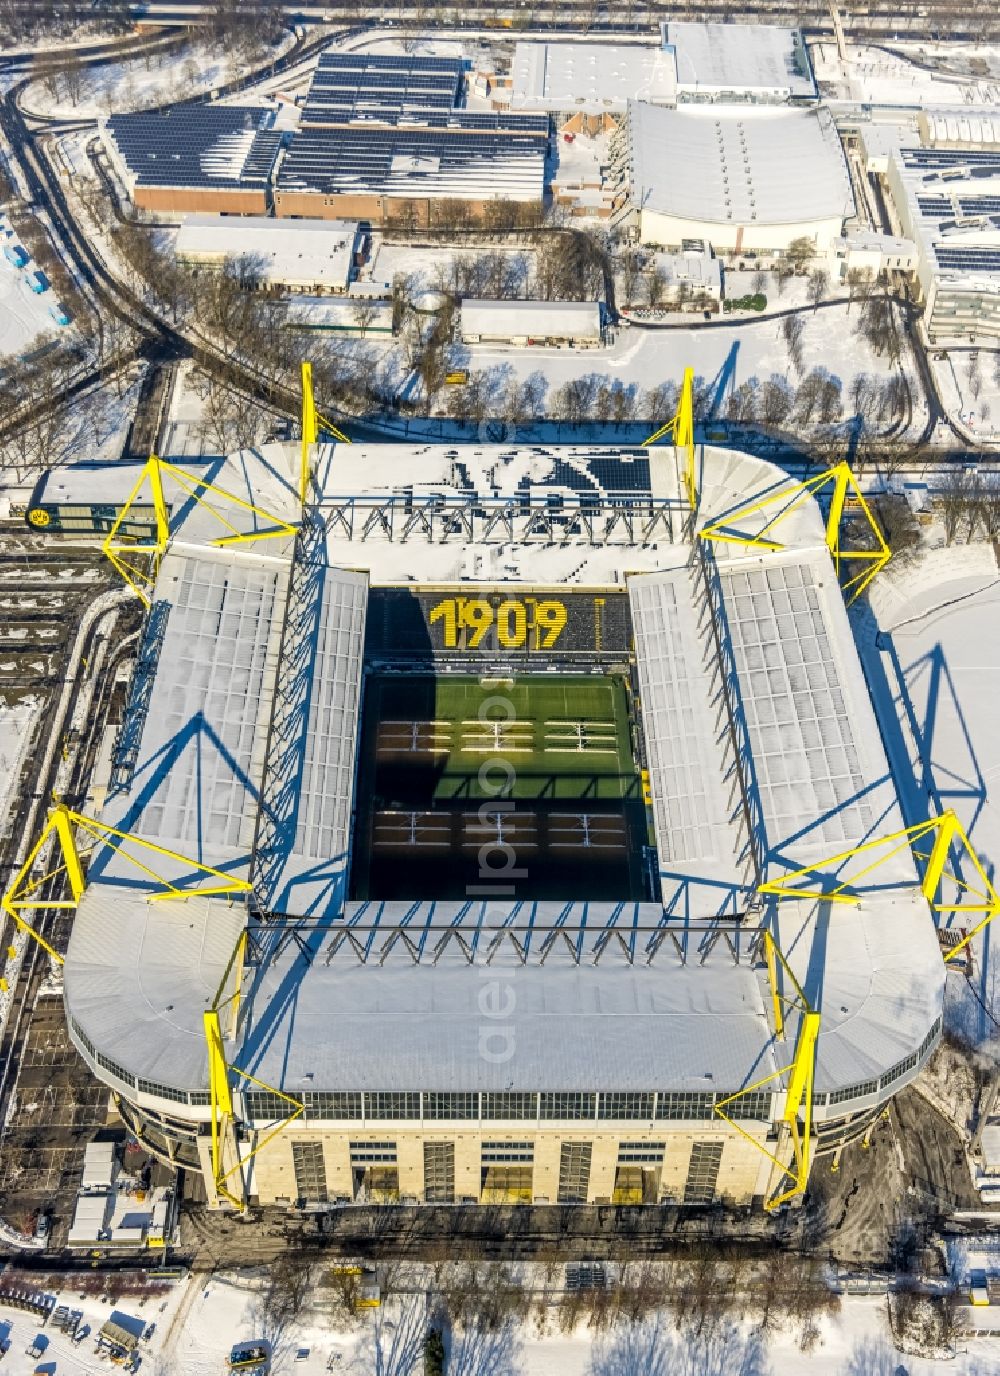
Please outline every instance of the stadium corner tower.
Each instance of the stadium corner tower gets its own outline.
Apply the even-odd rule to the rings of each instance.
[[[845,508],[759,459],[731,450],[655,448],[317,445],[307,514],[299,508],[298,446],[276,444],[219,461],[199,502],[170,464],[160,473],[171,535],[148,587],[146,624],[100,828],[117,843],[92,848],[65,962],[65,1001],[73,1041],[95,1074],[113,1090],[125,1122],[160,1158],[202,1175],[211,1205],[565,1202],[776,1205],[804,1191],[812,1159],[866,1131],[891,1095],[915,1076],[940,1036],[944,971],[933,917],[908,846],[895,847],[871,885],[832,887],[847,852],[905,826],[854,641],[828,526]]]

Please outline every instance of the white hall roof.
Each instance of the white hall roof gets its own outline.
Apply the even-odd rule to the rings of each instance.
[[[677,94],[673,56],[659,47],[621,44],[518,42],[512,62],[512,110],[594,114],[623,112],[629,99],[672,105]]]

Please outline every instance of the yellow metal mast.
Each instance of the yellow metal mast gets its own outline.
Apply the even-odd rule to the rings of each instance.
[[[702,527],[698,537],[707,541],[733,544],[769,551],[781,550],[785,546],[771,536],[776,527],[810,498],[826,488],[831,490],[830,508],[826,523],[826,543],[848,602],[854,602],[891,558],[891,552],[848,464],[843,462],[805,481],[791,483]],[[871,538],[867,547],[846,550],[841,544],[843,517],[848,498],[857,503],[865,519]],[[752,533],[739,529],[741,522],[776,506],[777,510]],[[846,578],[843,565],[861,563],[860,571]]]
[[[311,460],[312,448],[317,443],[321,429],[331,434],[341,443],[350,444],[350,440],[337,426],[319,413],[316,407],[312,379],[312,367],[310,362],[303,361],[301,368],[302,391],[301,452],[299,495],[301,510],[306,509],[311,473]]]
[[[202,896],[231,896],[250,891],[250,883],[133,834],[118,829],[74,811],[61,804],[52,810],[40,836],[0,901],[0,909],[9,915],[17,927],[38,943],[57,964],[64,964],[64,958],[26,920],[24,913],[48,909],[76,909],[84,890],[85,882],[81,855],[77,844],[80,833],[90,839],[90,849],[106,845],[163,887],[145,895],[152,901],[167,899],[185,899],[195,894]],[[180,863],[194,871],[218,881],[207,887],[191,888],[181,887],[165,879],[139,858],[125,849],[125,844]],[[31,879],[31,870],[46,843],[53,834],[62,860],[40,877]],[[68,878],[71,897],[64,899],[39,898],[35,896],[46,881],[62,873]]]
[[[954,959],[961,950],[1000,913],[1000,896],[984,868],[956,814],[949,811],[937,817],[865,843],[762,884],[757,891],[780,899],[801,898],[832,903],[857,905],[862,899],[857,884],[902,850],[911,849],[917,858],[926,862],[920,890],[934,913],[978,913],[982,918],[968,934],[944,955],[946,963]],[[952,847],[960,848],[978,876],[981,888],[975,888],[946,869]],[[831,885],[821,877],[831,871],[841,871],[851,859],[861,855],[870,856],[874,852],[880,852],[861,869]],[[955,903],[937,902],[939,888],[944,878],[953,883],[969,897]],[[802,886],[798,881],[813,874],[822,880],[819,890]],[[916,849],[916,843],[929,836],[934,838],[930,852]]]
[[[811,1162],[813,1094],[817,1045],[820,1027],[820,1014],[812,1007],[770,932],[764,932],[764,952],[771,995],[776,1040],[785,1041],[785,1007],[800,1013],[799,1030],[791,1063],[761,1078],[717,1103],[713,1111],[771,1162],[780,1173],[779,1180],[788,1179],[792,1184],[781,1193],[772,1193],[764,1205],[771,1212],[793,1197],[803,1193],[807,1185]],[[727,1106],[787,1076],[782,1119],[792,1145],[793,1164],[783,1161],[753,1136],[725,1111]],[[786,976],[793,990],[792,995],[785,995],[778,974]]]
[[[152,454],[102,545],[103,552],[148,609],[161,558],[167,549],[171,531],[163,484],[164,474],[169,475],[190,498],[212,514],[230,532],[210,542],[219,547],[295,535],[296,527],[253,503],[221,488],[204,478]],[[156,535],[153,541],[136,541],[118,534],[147,482],[149,486],[156,524]],[[231,507],[251,514],[267,523],[263,528],[244,532],[224,515],[220,507]],[[151,567],[147,569],[132,562],[136,555],[150,555]],[[215,501],[208,501],[209,493]]]
[[[698,498],[695,453],[694,424],[694,369],[688,366],[685,370],[676,413],[673,418],[651,434],[643,443],[648,446],[656,443],[667,434],[672,434],[675,452],[683,455],[684,465],[682,475],[685,490],[692,511],[696,511]]]

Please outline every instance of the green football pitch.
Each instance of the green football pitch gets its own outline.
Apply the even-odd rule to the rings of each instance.
[[[480,847],[491,838],[530,859],[530,880],[518,888],[518,897],[634,897],[641,882],[641,853],[647,830],[641,785],[633,752],[627,688],[621,676],[529,675],[500,680],[466,675],[388,674],[369,677],[365,689],[352,886],[355,897],[453,897],[464,890]]]

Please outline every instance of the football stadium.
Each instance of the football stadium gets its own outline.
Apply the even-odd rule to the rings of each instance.
[[[695,441],[689,377],[676,419],[644,447],[320,442],[307,389],[302,444],[276,444],[183,468],[166,461],[102,472],[53,471],[36,490],[28,520],[57,536],[89,526],[148,612],[101,815],[56,808],[3,902],[22,927],[38,931],[41,877],[62,866],[74,920],[62,970],[71,1039],[147,1149],[202,1183],[210,1206],[433,1203],[783,1204],[803,1196],[815,1159],[866,1133],[893,1094],[915,1077],[940,1037],[946,962],[957,948],[949,851],[963,843],[948,819],[903,816],[855,642],[866,585],[889,556],[878,527],[845,464],[800,482],[760,458]]]

